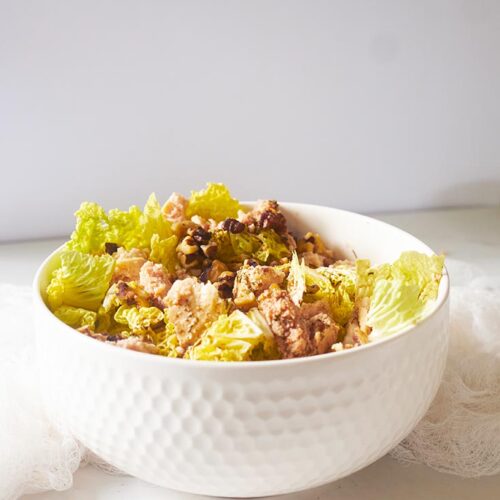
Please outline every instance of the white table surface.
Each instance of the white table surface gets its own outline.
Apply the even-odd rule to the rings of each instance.
[[[477,479],[464,479],[436,472],[424,466],[403,466],[389,457],[385,457],[370,466],[346,478],[316,489],[283,497],[289,500],[348,500],[355,499],[375,500],[426,499],[481,500],[500,499],[500,475]],[[500,274],[500,212],[500,208],[456,209],[385,215],[380,214],[379,218],[407,230],[426,242],[437,251],[445,252],[450,259],[449,267],[453,282],[453,267],[457,261],[471,262],[489,273]],[[106,500],[152,499],[177,500],[200,499],[204,497],[184,494],[160,488],[127,476],[110,476],[91,467],[84,467],[75,474],[73,488],[64,492],[49,492],[27,497],[33,500]],[[0,281],[18,284],[29,284],[36,268],[44,257],[59,244],[61,240],[0,244]]]

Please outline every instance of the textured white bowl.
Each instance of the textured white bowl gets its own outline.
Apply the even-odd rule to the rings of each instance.
[[[448,276],[443,276],[435,309],[423,322],[403,332],[356,349],[309,358],[249,363],[217,363],[171,359],[117,348],[79,334],[58,320],[45,305],[43,291],[57,260],[57,250],[40,267],[34,282],[37,337],[44,399],[51,418],[66,427],[86,446],[109,463],[130,474],[159,485],[188,492],[212,495],[242,497],[273,495],[314,487],[348,475],[380,458],[407,435],[426,411],[437,390],[445,363],[448,339]],[[342,250],[347,256],[369,258],[375,263],[394,260],[403,250],[415,250],[431,254],[431,250],[416,238],[392,226],[361,215],[325,207],[284,203],[283,207],[293,229],[301,232],[312,230],[319,232],[329,244]]]

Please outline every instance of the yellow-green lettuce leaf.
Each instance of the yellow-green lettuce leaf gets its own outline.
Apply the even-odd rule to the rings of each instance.
[[[155,307],[136,307],[121,305],[114,315],[114,319],[116,322],[127,326],[130,331],[135,335],[143,335],[158,325],[163,322],[164,316],[163,312],[159,309]]]
[[[67,250],[60,253],[60,266],[53,273],[47,289],[47,297],[50,308],[54,310],[64,304],[72,307],[87,309],[91,311],[97,311],[108,289],[112,275],[115,263],[114,259],[110,255],[95,256],[75,251]]]
[[[228,189],[224,184],[212,183],[208,183],[206,189],[198,191],[192,191],[187,208],[187,216],[199,215],[205,219],[213,219],[218,222],[228,218],[233,218],[237,217],[238,212],[240,205],[238,201],[232,197]]]
[[[93,311],[86,310],[86,309],[63,305],[54,310],[54,315],[62,321],[73,328],[79,328],[87,326],[91,329],[93,329],[95,325],[96,319],[97,314]]]
[[[367,319],[367,324],[382,335],[390,335],[420,321],[427,314],[427,307],[437,296],[444,265],[444,257],[436,255],[429,256],[422,253],[412,251],[402,253],[400,257],[391,265],[386,264],[373,269],[370,273],[373,281],[371,286],[370,303]]]
[[[254,359],[254,354],[257,359],[264,359],[273,349],[272,341],[263,327],[250,319],[247,315],[237,309],[228,316],[222,315],[203,333],[198,343],[188,349],[185,355],[186,359],[220,361],[248,361]]]
[[[154,234],[151,239],[151,250],[149,258],[152,262],[161,263],[171,274],[175,271],[177,263],[177,257],[176,250],[178,239],[175,235],[170,236],[164,239],[160,239],[160,235]]]

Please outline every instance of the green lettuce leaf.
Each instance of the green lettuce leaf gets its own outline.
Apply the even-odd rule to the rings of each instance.
[[[261,329],[264,337],[263,341],[255,347],[252,353],[252,361],[261,360],[269,360],[280,359],[280,353],[276,343],[275,338],[263,314],[256,308],[251,308],[246,314],[251,321]]]
[[[255,235],[245,232],[234,234],[224,230],[215,230],[211,239],[217,244],[217,259],[225,263],[240,262],[247,258],[250,258],[259,247],[260,244]]]
[[[168,357],[172,357],[176,358],[181,356],[177,349],[179,346],[179,342],[173,323],[167,322],[165,329],[157,333],[152,339],[159,351],[159,354]]]
[[[126,325],[133,335],[143,335],[148,333],[150,329],[152,329],[163,322],[164,316],[163,312],[159,309],[155,307],[134,307],[122,305],[118,309],[114,315],[114,320],[120,324]]]
[[[162,240],[172,236],[173,232],[172,233],[171,223],[163,216],[160,205],[154,193],[152,193],[149,197],[145,205],[141,219],[141,227],[142,233],[141,242],[139,245],[140,248],[150,248],[152,235],[158,235],[159,239]]]
[[[348,322],[353,312],[356,289],[356,272],[354,266],[344,263],[333,266],[313,269],[305,265],[304,261],[300,262],[295,252],[290,263],[290,268],[287,280],[287,289],[293,301],[298,305],[304,302],[314,302],[325,299],[329,305],[332,318],[338,325],[343,326]]]
[[[289,249],[278,234],[274,230],[270,229],[268,230],[264,230],[256,235],[257,239],[261,242],[259,249],[254,253],[253,257],[262,263],[266,263],[286,257],[290,257],[291,253]]]
[[[225,263],[231,263],[242,262],[248,258],[252,258],[262,264],[290,256],[291,252],[283,241],[275,231],[266,229],[257,234],[248,233],[246,230],[240,233],[233,233],[223,230],[216,230],[213,234],[212,238],[217,245],[217,259]]]
[[[62,321],[68,325],[74,328],[79,328],[87,326],[91,329],[93,329],[95,325],[97,314],[93,311],[86,310],[86,309],[63,305],[54,310],[54,315]]]
[[[123,247],[128,250],[141,246],[141,225],[142,213],[139,207],[134,205],[130,207],[128,211],[123,211],[116,209],[111,209],[108,214],[108,227],[106,233],[103,237],[106,242],[111,242]]]
[[[198,343],[189,348],[185,355],[186,359],[221,361],[246,361],[256,359],[269,359],[273,354],[273,341],[269,336],[269,330],[265,331],[262,326],[256,323],[241,311],[237,310],[228,316],[222,315],[203,333]]]
[[[390,335],[418,322],[426,315],[430,301],[436,299],[444,264],[444,257],[435,255],[431,256],[416,252],[405,252],[391,265],[385,264],[368,272],[372,278],[370,301],[370,306],[367,317],[367,324],[382,335]]]
[[[75,213],[76,221],[75,229],[72,234],[70,240],[66,245],[67,249],[91,254],[103,252],[109,225],[108,218],[103,208],[95,203],[87,202],[83,202],[80,207]]]
[[[227,187],[222,184],[212,183],[208,183],[205,190],[197,191],[192,190],[187,209],[187,216],[191,217],[194,215],[198,215],[205,219],[213,219],[218,222],[228,218],[233,218],[237,217],[238,212],[240,205],[238,201],[232,197]]]
[[[176,249],[178,242],[177,236],[173,235],[161,240],[159,235],[155,234],[151,238],[151,252],[149,258],[152,262],[161,263],[171,274],[175,271],[178,260],[177,257]]]
[[[327,277],[333,289],[327,296],[331,309],[332,316],[335,322],[341,326],[345,326],[351,317],[355,306],[356,290],[356,268],[351,264],[341,262],[330,267],[321,267],[315,270],[320,274]]]
[[[47,289],[47,297],[50,308],[54,310],[63,305],[97,311],[108,289],[115,264],[115,260],[110,255],[94,256],[75,251],[67,250],[60,254],[61,266],[54,271]]]
[[[393,264],[391,268],[391,273],[394,278],[398,278],[408,283],[413,283],[417,285],[419,289],[419,299],[425,302],[430,299],[436,299],[438,295],[439,285],[442,274],[444,263],[444,256],[440,255],[430,256],[413,251],[411,252],[403,252],[399,258]]]
[[[91,254],[104,254],[106,242],[114,243],[128,250],[132,248],[144,248],[151,249],[153,236],[156,242],[166,240],[173,235],[171,224],[162,214],[160,205],[154,193],[148,199],[142,212],[138,206],[131,206],[127,212],[116,209],[110,210],[108,214],[97,203],[83,202],[75,214],[77,220],[75,229],[66,247],[69,249]]]

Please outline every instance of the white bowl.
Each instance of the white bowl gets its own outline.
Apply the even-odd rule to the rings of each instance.
[[[116,348],[78,333],[57,319],[44,304],[44,290],[57,260],[58,249],[41,266],[34,280],[37,337],[43,395],[49,413],[56,422],[65,426],[87,447],[115,467],[149,482],[187,492],[219,496],[250,497],[287,493],[317,486],[338,479],[366,466],[385,454],[409,433],[428,408],[437,390],[445,364],[448,340],[448,276],[443,276],[434,310],[423,322],[405,331],[352,350],[306,358],[248,363],[218,363],[167,358]],[[433,253],[426,245],[402,230],[365,216],[325,207],[299,204],[282,203],[293,231],[318,231],[329,245],[336,246],[350,257],[370,258],[375,263],[394,260],[405,250]]]

